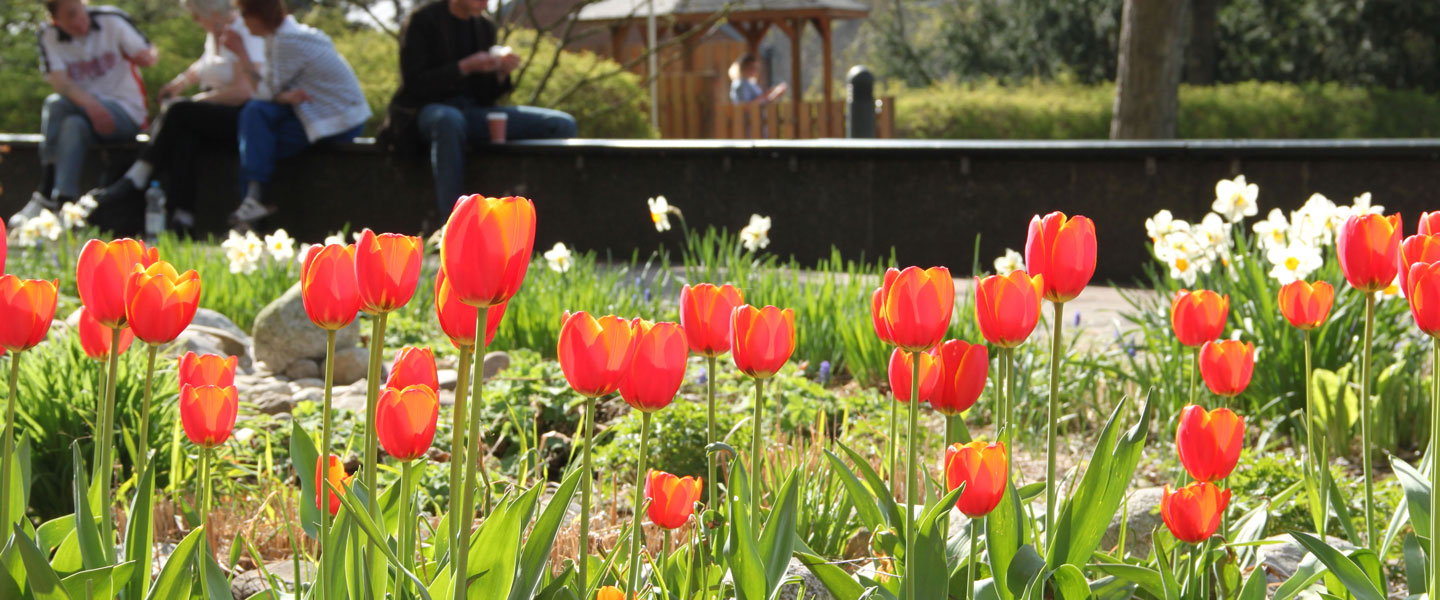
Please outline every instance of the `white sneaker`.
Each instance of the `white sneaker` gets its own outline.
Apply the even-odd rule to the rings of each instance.
[[[7,223],[10,229],[14,230],[20,228],[24,223],[40,214],[43,210],[58,211],[59,204],[47,198],[38,192],[32,192],[32,196],[25,206],[18,212],[11,216]]]
[[[249,224],[264,218],[274,213],[277,209],[273,207],[268,207],[252,197],[246,197],[238,208],[229,215],[229,222],[232,226],[242,224]]]

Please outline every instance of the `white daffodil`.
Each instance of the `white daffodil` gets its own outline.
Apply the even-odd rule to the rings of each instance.
[[[561,242],[557,242],[551,249],[542,254],[547,261],[549,268],[553,271],[563,273],[568,271],[574,264],[571,251]]]
[[[309,253],[311,248],[321,246],[318,244],[304,244],[297,247],[295,259],[303,267],[306,257]]]
[[[1212,210],[1222,215],[1231,222],[1238,222],[1249,216],[1255,216],[1258,212],[1258,185],[1246,182],[1244,175],[1238,175],[1234,180],[1220,180],[1215,187],[1216,197],[1212,204]]]
[[[84,210],[87,218],[98,206],[98,203],[92,195],[87,193],[79,198],[76,204],[80,209]]]
[[[1289,238],[1292,243],[1297,242],[1317,247],[1325,247],[1333,243],[1335,231],[1344,220],[1342,212],[1334,203],[1321,194],[1315,192],[1300,209],[1291,213],[1290,220],[1291,226]]]
[[[1191,236],[1199,246],[1199,250],[1212,259],[1223,259],[1228,256],[1232,243],[1231,230],[1232,224],[1224,219],[1218,214],[1212,212],[1207,214],[1202,221],[1191,228]]]
[[[60,212],[60,219],[65,229],[75,229],[83,227],[89,214],[90,213],[76,203],[68,202],[62,205]]]
[[[264,245],[273,259],[277,262],[285,262],[294,258],[296,250],[295,244],[295,240],[290,237],[286,231],[282,228],[264,237]]]
[[[1283,285],[1305,278],[1323,265],[1323,259],[1318,248],[1300,243],[1292,243],[1285,246],[1271,248],[1267,253],[1267,259],[1273,266],[1268,275]]]
[[[740,238],[744,247],[749,251],[753,252],[767,247],[770,241],[768,235],[771,225],[771,218],[756,214],[752,214],[748,225],[740,231]]]
[[[995,269],[995,274],[1007,275],[1012,272],[1018,270],[1024,270],[1025,266],[1023,256],[1018,252],[1012,249],[1007,248],[1004,255],[995,259],[993,264]]]
[[[60,221],[55,214],[47,209],[42,209],[40,213],[35,217],[26,222],[26,226],[33,227],[36,235],[52,241],[58,240],[63,233],[64,229]]]
[[[35,227],[32,226],[31,221],[25,221],[21,226],[14,231],[12,235],[14,245],[20,247],[33,247],[37,245],[39,241],[39,234]]]
[[[1372,205],[1372,193],[1367,191],[1356,197],[1353,200],[1350,212],[1357,215],[1362,214],[1384,214],[1384,207],[1381,205]]]
[[[1167,209],[1163,209],[1147,220],[1145,224],[1148,236],[1153,242],[1178,231],[1189,229],[1189,224],[1183,220],[1174,219],[1172,213]]]
[[[247,249],[248,245],[245,236],[232,229],[226,240],[220,244],[229,263],[229,269],[232,274],[253,273],[257,267],[251,259]]]
[[[323,242],[324,245],[348,245],[341,233],[335,233],[326,237]]]
[[[1283,211],[1274,207],[1268,214],[1266,219],[1253,224],[1253,229],[1262,248],[1267,250],[1276,247],[1285,245],[1290,226]]]
[[[1181,280],[1186,286],[1193,286],[1200,271],[1201,265],[1190,257],[1178,254],[1167,259],[1167,263],[1170,268],[1170,274],[1171,278]]]
[[[650,198],[647,201],[652,221],[657,231],[662,232],[670,230],[672,226],[668,217],[673,210],[666,199],[663,195]]]

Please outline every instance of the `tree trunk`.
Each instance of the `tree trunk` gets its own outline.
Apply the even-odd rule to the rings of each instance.
[[[1216,35],[1218,0],[1191,0],[1189,33],[1185,57],[1184,82],[1194,85],[1213,85],[1216,79],[1217,58]]]
[[[1176,134],[1178,106],[1178,88],[1183,61],[1182,25],[1189,0],[1124,0],[1116,92],[1111,130],[1111,139],[1158,139],[1173,138]]]

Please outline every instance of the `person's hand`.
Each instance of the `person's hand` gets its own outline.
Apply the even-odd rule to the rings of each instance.
[[[284,104],[297,105],[307,101],[312,97],[303,89],[297,87],[296,89],[288,90],[275,96],[276,100]]]
[[[767,93],[766,98],[767,101],[772,101],[785,94],[788,90],[788,86],[784,81],[775,86]]]
[[[459,62],[461,72],[466,74],[480,72],[494,71],[499,65],[499,59],[486,52],[478,52],[461,59]]]
[[[181,94],[186,86],[183,81],[178,78],[167,83],[158,91],[158,100],[163,103]]]
[[[222,47],[229,50],[236,55],[244,55],[248,56],[248,51],[245,46],[243,39],[237,33],[229,29],[227,29],[220,34],[219,41]]]
[[[518,54],[512,53],[508,53],[503,55],[502,55],[499,61],[499,68],[503,73],[508,74],[512,72],[520,66],[521,60]]]
[[[127,58],[134,64],[142,68],[153,66],[158,60],[158,50],[153,46]]]
[[[96,133],[102,136],[108,136],[115,132],[115,124],[114,119],[107,108],[96,102],[85,108],[89,120]]]

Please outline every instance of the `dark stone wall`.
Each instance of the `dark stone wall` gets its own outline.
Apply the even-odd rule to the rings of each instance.
[[[877,140],[825,140],[809,142],[578,141],[512,144],[474,154],[467,175],[468,189],[491,195],[521,194],[535,200],[539,212],[537,252],[559,241],[580,249],[612,250],[623,256],[679,241],[680,229],[657,234],[648,218],[645,198],[662,194],[682,210],[693,229],[717,224],[738,231],[754,212],[773,218],[770,251],[809,262],[829,254],[833,244],[848,258],[877,257],[895,248],[900,264],[946,264],[959,274],[970,270],[976,234],[981,235],[980,260],[985,267],[1007,247],[1023,249],[1029,217],[1056,209],[1095,219],[1099,238],[1098,281],[1126,282],[1138,276],[1147,254],[1143,220],[1164,207],[1185,219],[1197,219],[1210,209],[1215,181],[1241,173],[1260,186],[1261,218],[1272,207],[1295,209],[1316,191],[1341,204],[1367,190],[1390,211],[1401,211],[1411,225],[1420,210],[1440,209],[1440,140],[1085,142],[916,142]],[[345,225],[408,233],[432,229],[441,222],[432,195],[428,166],[417,157],[397,157],[362,144],[312,151],[282,164],[270,194],[284,207],[266,226],[285,228],[301,240],[314,240]],[[8,215],[22,205],[38,177],[34,136],[0,138],[11,150],[0,165],[0,213]],[[223,235],[225,216],[238,201],[233,154],[203,158],[202,228]],[[118,148],[93,154],[85,184],[98,184],[104,162],[121,171],[133,157],[133,149]]]

